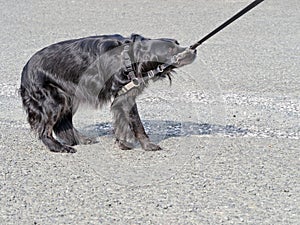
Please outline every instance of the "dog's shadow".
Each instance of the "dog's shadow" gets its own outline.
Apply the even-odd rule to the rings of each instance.
[[[146,132],[150,137],[152,141],[158,143],[166,139],[174,137],[184,137],[194,135],[207,135],[211,136],[216,135],[236,137],[239,136],[243,136],[251,132],[247,129],[241,128],[231,125],[220,125],[204,123],[186,122],[171,121],[155,120],[144,120],[143,122]],[[112,124],[108,122],[99,123],[81,128],[83,132],[96,137],[109,136],[113,136],[113,129]]]

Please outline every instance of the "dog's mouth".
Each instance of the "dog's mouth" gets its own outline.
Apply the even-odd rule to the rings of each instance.
[[[171,77],[173,73],[176,73],[176,69],[183,66],[190,64],[194,61],[196,57],[197,51],[189,48],[181,48],[177,54],[172,56],[167,60],[159,60],[159,58],[156,58],[156,60],[148,61],[143,63],[143,65],[141,66],[143,74],[147,74],[144,76],[152,77],[150,78],[154,81],[161,79],[159,78],[164,78],[168,77],[171,83]]]
[[[196,50],[193,50],[189,48],[186,48],[185,50],[172,57],[171,61],[171,65],[177,68],[180,67],[190,64],[195,60],[197,52]]]
[[[172,81],[172,74],[176,73],[175,69],[192,63],[195,60],[197,52],[196,50],[193,50],[189,48],[186,48],[185,50],[181,52],[176,55],[174,55],[170,61],[170,66],[165,70],[161,73],[159,77],[168,77],[171,85]]]

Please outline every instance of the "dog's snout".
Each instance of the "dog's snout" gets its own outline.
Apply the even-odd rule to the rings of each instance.
[[[188,52],[191,54],[197,54],[197,50],[195,49],[188,48]]]

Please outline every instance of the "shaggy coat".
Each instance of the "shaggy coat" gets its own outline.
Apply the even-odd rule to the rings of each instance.
[[[155,76],[154,80],[170,76],[173,69],[190,63],[195,59],[196,51],[187,54],[175,63],[171,61],[173,56],[183,52],[186,48],[181,47],[175,39],[150,39],[134,34],[127,38],[120,35],[107,35],[90,37],[60,42],[47,47],[34,54],[24,67],[22,73],[20,92],[24,108],[28,116],[28,121],[32,129],[49,149],[54,152],[75,152],[74,145],[94,143],[93,139],[81,135],[73,126],[72,118],[80,103],[87,103],[96,107],[112,101],[111,108],[113,115],[114,132],[117,142],[121,149],[133,149],[133,141],[138,140],[144,150],[160,150],[159,146],[150,142],[149,138],[146,134],[137,109],[136,98],[148,84],[148,77],[144,77],[146,72],[155,69],[159,65],[170,62],[170,67]],[[128,75],[128,69],[124,63],[124,49],[125,45],[129,46],[129,54],[135,78],[141,81],[139,86],[121,95],[119,91],[134,78]],[[54,131],[56,138],[52,137]]]

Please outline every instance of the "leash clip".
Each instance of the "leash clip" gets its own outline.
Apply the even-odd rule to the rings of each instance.
[[[136,87],[140,86],[140,82],[141,83],[139,79],[137,78],[133,78],[132,81],[132,85],[133,83],[134,87]]]
[[[158,73],[162,73],[164,70],[160,64],[157,68]]]

